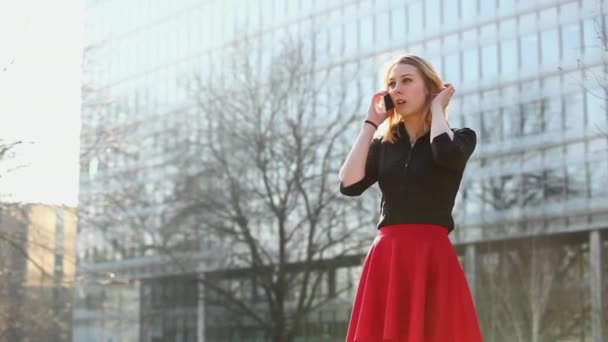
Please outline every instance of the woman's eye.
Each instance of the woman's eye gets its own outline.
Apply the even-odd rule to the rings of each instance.
[[[405,78],[404,80],[403,78],[403,83],[411,82],[413,80],[409,78]]]
[[[388,85],[391,89],[392,88],[395,86],[395,82],[389,82]]]

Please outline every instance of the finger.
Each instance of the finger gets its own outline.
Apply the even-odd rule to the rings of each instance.
[[[381,92],[376,92],[378,93],[374,94],[374,98],[375,97],[383,96],[389,93],[386,91],[379,91]]]
[[[384,93],[380,92],[375,94],[374,95],[372,101],[375,103],[377,103],[381,97],[385,95]]]

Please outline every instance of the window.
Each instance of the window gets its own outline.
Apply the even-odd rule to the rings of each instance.
[[[443,73],[447,84],[448,83],[452,83],[456,84],[460,83],[461,78],[460,77],[460,53],[456,52],[449,55],[444,56],[443,64],[444,68]]]
[[[579,22],[574,24],[566,25],[561,27],[561,41],[562,49],[561,53],[563,61],[572,61],[579,57],[581,52],[581,41],[580,36],[581,32]]]
[[[392,26],[390,31],[392,35],[391,39],[397,43],[401,42],[405,40],[407,36],[407,25],[406,27],[407,21],[406,10],[403,6],[398,8],[392,9],[389,12],[391,16],[391,24]]]
[[[251,6],[247,9],[248,21],[249,25],[250,23],[250,29],[254,32],[258,32],[256,31],[260,30],[261,25],[260,20],[260,13],[259,9],[260,7],[257,3],[253,3],[249,1],[248,2],[249,6]]]
[[[384,47],[388,44],[390,37],[390,19],[389,12],[385,11],[377,14],[375,23],[376,31],[375,29],[376,42],[380,47]]]
[[[559,42],[558,33],[557,29],[550,29],[552,30],[543,31],[541,34],[541,46],[542,64],[546,66],[552,66],[558,64],[559,56]]]
[[[541,102],[537,101],[521,104],[521,124],[522,130],[523,135],[529,135],[541,133],[543,129],[544,114],[542,109]]]
[[[479,61],[478,52],[477,48],[473,47],[473,48],[466,49],[463,53],[463,81],[467,82],[468,81],[473,81],[479,79]]]
[[[545,201],[552,202],[558,202],[562,201],[565,197],[566,193],[566,179],[564,173],[565,170],[560,167],[558,168],[549,168],[542,171],[543,181],[543,197]],[[556,156],[552,158],[546,150],[544,156],[545,159],[554,159],[561,158],[561,152],[557,149],[551,149],[557,153],[552,153],[556,155]]]
[[[459,6],[458,8],[459,2],[457,1],[444,1],[443,4],[443,23],[448,26],[453,25],[458,22],[459,16]]]
[[[555,24],[557,19],[557,7],[551,7],[549,8],[541,11],[539,15],[540,17],[540,22],[544,25],[551,24]]]
[[[422,31],[423,27],[423,21],[422,23],[423,14],[422,1],[417,2],[413,3],[409,6],[408,11],[408,30],[410,37],[410,39],[414,38],[419,35]]]
[[[468,29],[470,30],[463,31],[462,34],[462,42],[465,44],[471,44],[478,43],[478,40],[477,29]]]
[[[525,35],[520,38],[521,60],[521,66],[523,71],[529,71],[536,70],[539,64],[538,59],[538,40],[537,33],[533,33],[531,34]]]
[[[591,196],[593,198],[600,197],[608,195],[608,160],[604,159],[598,159],[587,163],[587,167],[589,171]]]
[[[462,19],[465,21],[473,19],[477,14],[477,0],[461,0],[460,5],[461,3],[461,9],[460,11]]]
[[[480,3],[480,14],[483,16],[491,16],[495,14],[495,11],[497,7],[497,0],[481,0]]]
[[[536,28],[537,21],[537,17],[536,13],[529,13],[527,14],[521,15],[519,18],[519,27],[520,31],[528,31],[532,30]]]
[[[557,132],[562,131],[562,117],[561,98],[557,97],[551,97],[542,99],[543,110],[545,115],[545,130],[549,132]]]
[[[521,135],[520,126],[520,118],[518,105],[514,105],[501,108],[501,113],[503,132],[505,140],[510,140]]]
[[[441,61],[441,57],[439,56],[433,56],[435,57],[430,57],[428,60],[431,65],[434,69],[440,76],[443,75],[443,71]]]
[[[345,51],[346,55],[350,55],[354,54],[357,50],[358,46],[358,38],[357,21],[353,20],[345,22]]]
[[[434,31],[438,29],[440,25],[441,13],[441,8],[439,0],[426,0],[422,2],[426,5],[425,12],[426,21],[425,24],[425,28]]]
[[[586,107],[587,117],[587,125],[593,133],[602,129],[600,128],[605,126],[607,120],[606,101],[606,93],[603,88],[598,87],[596,88],[592,88],[585,92]],[[595,75],[596,77],[601,75]]]
[[[287,1],[285,2],[286,10],[286,14],[287,18],[292,20],[298,16],[299,11],[299,7],[302,3],[299,1]],[[245,2],[250,4],[250,1]]]
[[[330,17],[330,25],[331,29],[329,31],[330,42],[329,47],[331,56],[338,56],[342,54],[343,50],[343,26],[339,24],[340,22],[340,14],[338,11],[334,11]]]
[[[434,55],[438,54],[441,44],[440,40],[438,39],[435,39],[431,40],[427,40],[425,44],[425,48],[424,49],[427,54],[429,53]]]
[[[481,118],[482,122],[481,140],[484,142],[494,142],[502,140],[502,136],[500,121],[500,110],[490,110],[483,113]]]
[[[518,58],[517,39],[512,39],[510,40],[506,40],[501,42],[501,52],[500,50],[501,58],[500,65],[501,73],[506,75],[516,73],[518,70]]]
[[[362,51],[366,51],[371,49],[374,45],[374,40],[373,33],[374,35],[373,20],[373,16],[366,16],[361,19],[361,24],[359,28],[360,36],[360,42],[361,46],[360,47]]]
[[[482,26],[479,31],[480,35],[479,40],[485,42],[491,41],[496,43],[497,39],[497,31],[498,25],[497,27],[496,23],[493,23]]]
[[[272,25],[273,23],[273,12],[274,10],[273,5],[274,1],[272,0],[259,0],[260,4],[261,16],[261,21],[262,25]],[[222,18],[219,16],[212,16],[218,18],[218,20]],[[220,12],[214,12],[217,13],[222,13]]]
[[[481,48],[482,58],[482,74],[485,79],[491,78],[495,77],[498,73],[498,50],[496,44],[491,44]]]
[[[514,33],[517,32],[516,24],[516,20],[514,19],[509,19],[501,21],[499,27],[501,36],[502,35],[509,35]]]
[[[576,17],[578,14],[579,5],[579,1],[575,0],[575,1],[560,5],[559,11],[561,17]]]
[[[508,9],[513,9],[515,4],[515,0],[498,0],[498,7],[503,10]]]
[[[567,195],[568,199],[587,198],[587,192],[586,171],[583,165],[567,164],[566,169],[566,175]]]
[[[583,47],[587,52],[596,51],[601,47],[601,39],[599,35],[599,31],[598,24],[594,18],[588,18],[583,21]]]
[[[581,91],[576,91],[568,96],[568,100],[565,103],[565,110],[564,114],[565,120],[565,130],[579,130],[583,128],[584,117],[583,104],[583,95]]]
[[[470,214],[475,214],[481,212],[481,200],[483,197],[482,185],[480,181],[476,180],[470,180],[468,185],[462,187],[467,189],[467,194],[466,199],[463,199],[465,211],[467,215]]]
[[[443,41],[443,47],[444,51],[446,51],[459,48],[460,44],[459,34],[457,33],[456,33],[448,35],[444,35],[442,39]]]

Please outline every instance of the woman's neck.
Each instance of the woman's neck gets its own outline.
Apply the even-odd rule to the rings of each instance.
[[[409,137],[411,143],[415,142],[418,138],[426,133],[425,128],[425,124],[424,119],[422,115],[409,115],[406,117],[402,117],[402,121],[404,122],[405,128]]]

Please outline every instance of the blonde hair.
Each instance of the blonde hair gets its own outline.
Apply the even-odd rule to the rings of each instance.
[[[384,80],[384,90],[389,91],[388,81],[393,67],[399,64],[408,64],[417,68],[421,75],[427,91],[427,99],[424,106],[425,123],[424,128],[426,133],[430,129],[432,113],[431,115],[431,105],[433,98],[433,94],[438,93],[443,86],[443,82],[438,74],[429,62],[421,57],[411,54],[407,54],[390,64],[386,72]],[[394,129],[402,121],[400,116],[394,114],[387,118],[387,128],[382,135],[385,140],[393,143],[396,141],[398,134],[398,130]],[[445,112],[446,120],[447,118],[447,107]]]

